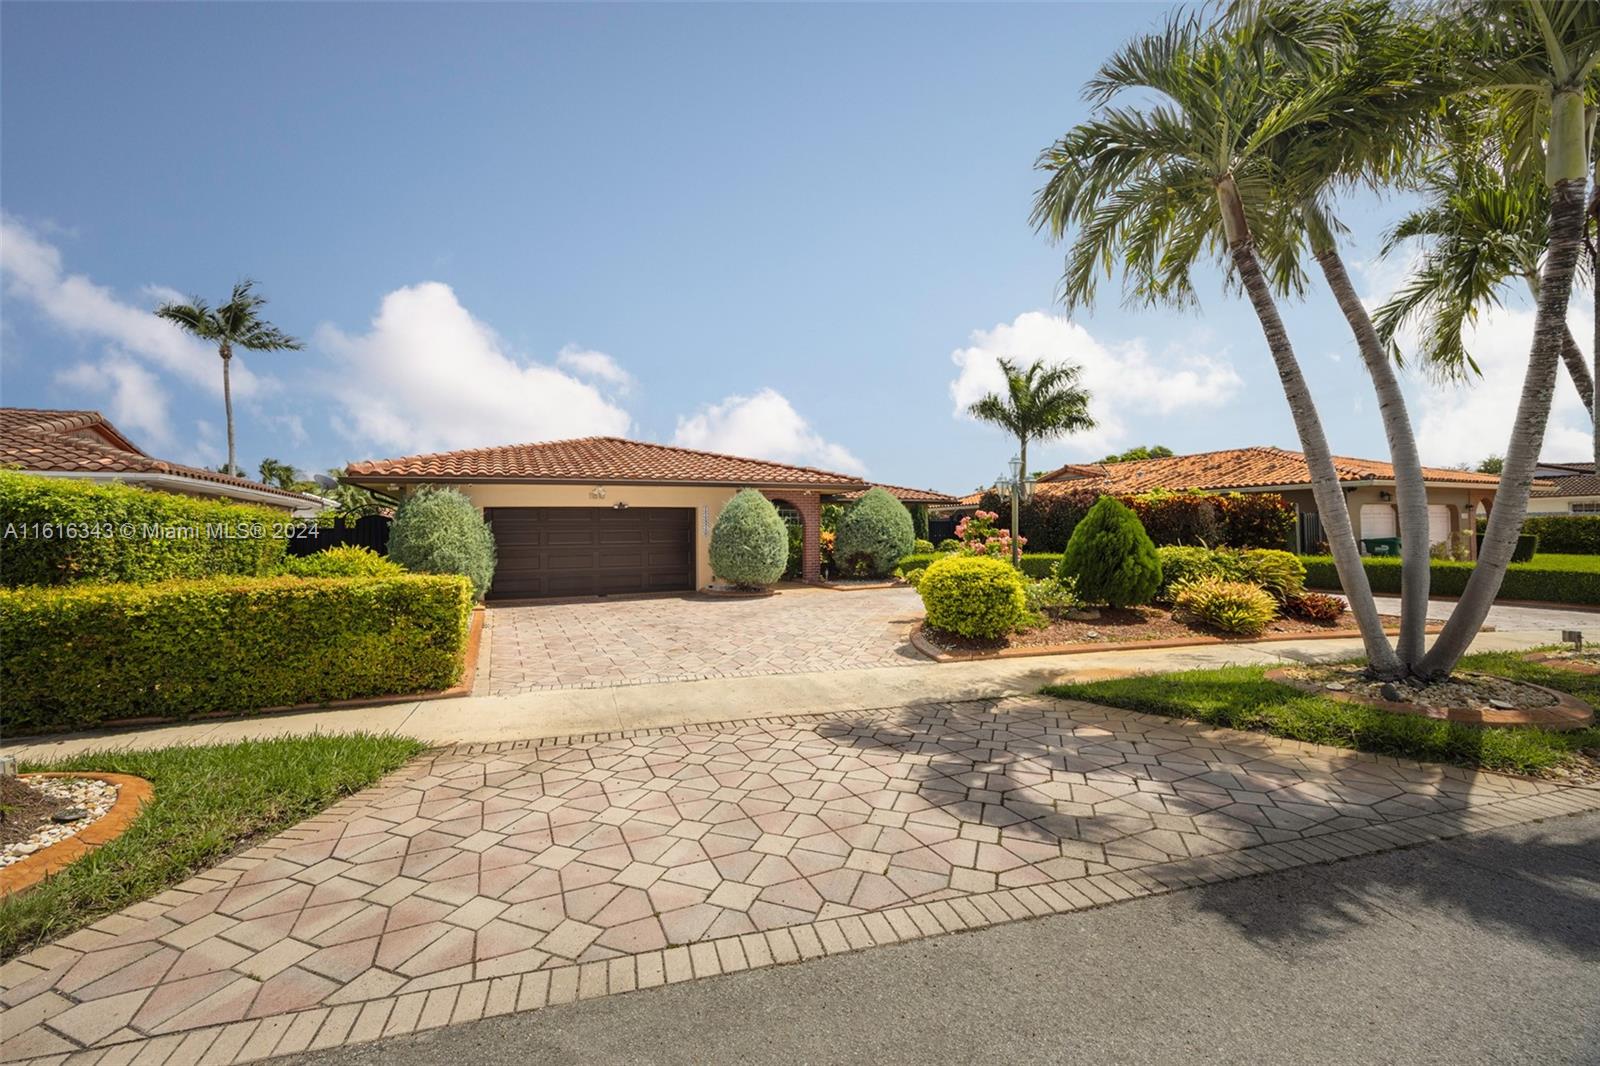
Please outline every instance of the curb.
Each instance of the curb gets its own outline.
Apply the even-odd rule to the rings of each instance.
[[[908,640],[918,651],[937,662],[959,662],[1079,654],[1110,651],[1143,650],[1223,645],[1248,645],[1297,641],[1360,638],[1362,633],[1356,629],[1294,634],[1277,634],[1248,638],[1231,638],[1204,636],[1160,640],[1052,645],[999,649],[989,652],[954,652],[943,650],[922,635],[922,622],[914,623]],[[1442,625],[1428,625],[1425,632],[1435,634],[1442,632]],[[1388,628],[1383,631],[1390,636],[1398,635],[1399,628]],[[1495,627],[1484,626],[1480,632],[1493,632]]]
[[[145,779],[131,775],[93,772],[51,772],[20,775],[24,778],[73,778],[97,780],[118,785],[118,798],[104,816],[79,832],[0,870],[0,900],[31,887],[124,833],[132,824],[141,810],[154,796],[153,786]]]

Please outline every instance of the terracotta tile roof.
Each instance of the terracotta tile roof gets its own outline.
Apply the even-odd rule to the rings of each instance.
[[[1062,467],[1041,478],[1036,491],[1088,488],[1110,493],[1135,493],[1159,489],[1176,490],[1221,490],[1310,485],[1310,477],[1303,454],[1272,447],[1251,447],[1144,460]],[[1392,481],[1395,473],[1390,462],[1335,456],[1334,461],[1341,482]],[[1425,467],[1423,472],[1429,483],[1496,488],[1499,476],[1455,469]]]
[[[156,459],[136,447],[98,412],[7,408],[0,408],[0,467],[18,467],[25,471],[166,475],[265,493],[301,505],[321,502],[318,498],[217,472]]]
[[[584,438],[472,449],[352,463],[345,475],[354,480],[437,480],[446,481],[657,482],[730,485],[787,485],[850,488],[866,486],[866,482],[854,476],[811,468],[612,437]]]
[[[919,503],[952,504],[958,502],[955,496],[934,491],[883,484],[875,484],[871,486],[884,489],[904,503]],[[840,498],[852,500],[860,498],[868,490],[861,489],[840,494]]]

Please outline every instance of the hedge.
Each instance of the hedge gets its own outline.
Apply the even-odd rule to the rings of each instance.
[[[1600,569],[1557,568],[1536,560],[1529,563],[1513,563],[1508,568],[1498,596],[1503,599],[1600,605]],[[1443,560],[1433,560],[1429,589],[1433,595],[1460,596],[1474,568],[1474,563]],[[1399,595],[1401,584],[1401,560],[1388,557],[1368,557],[1363,560],[1373,592]],[[1331,556],[1302,557],[1307,572],[1306,587],[1337,590],[1341,588]]]
[[[1294,506],[1280,495],[1273,493],[1156,492],[1114,497],[1133,510],[1156,545],[1181,544],[1279,549],[1290,547],[1296,520]],[[1020,533],[1035,550],[1063,551],[1075,528],[1102,494],[1092,489],[1063,489],[1056,491],[1038,491],[1019,508]],[[1001,525],[1009,525],[1010,501],[995,492],[986,492],[977,507],[1002,515]]]
[[[1528,515],[1523,524],[1522,533],[1536,535],[1539,539],[1539,551],[1552,554],[1600,554],[1600,515],[1552,515]],[[1480,521],[1480,532],[1484,523]]]
[[[173,579],[272,574],[281,568],[293,519],[285,512],[269,508],[146,490],[115,483],[101,483],[0,471],[0,536],[4,536],[0,583],[8,587],[69,584],[78,581],[121,582],[155,582]]]
[[[1061,553],[1024,553],[1021,557],[1021,571],[1028,577],[1040,580],[1054,576],[1061,557]],[[898,565],[902,574],[924,569],[934,562],[951,554],[947,552],[939,553],[913,553],[902,558]]]
[[[292,577],[185,580],[153,584],[85,584],[0,591],[0,710],[10,734],[87,728],[110,720],[150,716],[186,718],[207,712],[239,712],[267,707],[443,689],[460,680],[471,608],[471,584],[459,576],[404,575],[396,577],[301,579]]]

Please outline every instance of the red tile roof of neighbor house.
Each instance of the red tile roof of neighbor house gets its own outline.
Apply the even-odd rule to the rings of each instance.
[[[1309,486],[1311,479],[1303,453],[1259,446],[1117,463],[1067,465],[1049,473],[1039,480],[1037,491],[1090,488],[1109,493],[1135,493],[1154,490],[1220,490]],[[1395,478],[1392,464],[1380,460],[1334,457],[1334,464],[1341,483],[1390,482]],[[1423,467],[1424,476],[1430,483],[1466,487],[1496,487],[1500,481],[1497,475],[1447,468]]]
[[[958,502],[955,496],[930,490],[919,489],[876,483],[869,487],[883,488],[897,499],[905,503],[925,503],[952,504]],[[861,489],[839,494],[841,498],[851,500],[859,499],[868,489]]]
[[[351,480],[374,480],[609,482],[659,482],[694,484],[837,487],[866,489],[867,483],[855,476],[810,468],[613,437],[592,437],[575,439],[462,450],[352,463],[345,473]]]
[[[90,473],[172,476],[265,493],[303,504],[314,501],[318,498],[226,474],[157,459],[137,448],[98,412],[85,410],[57,410],[0,408],[0,466],[50,473]]]

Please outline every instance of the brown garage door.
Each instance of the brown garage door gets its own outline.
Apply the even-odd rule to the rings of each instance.
[[[496,539],[498,562],[489,597],[503,599],[692,590],[694,586],[693,508],[633,508],[627,509],[570,507],[566,508],[489,508],[486,513]]]

